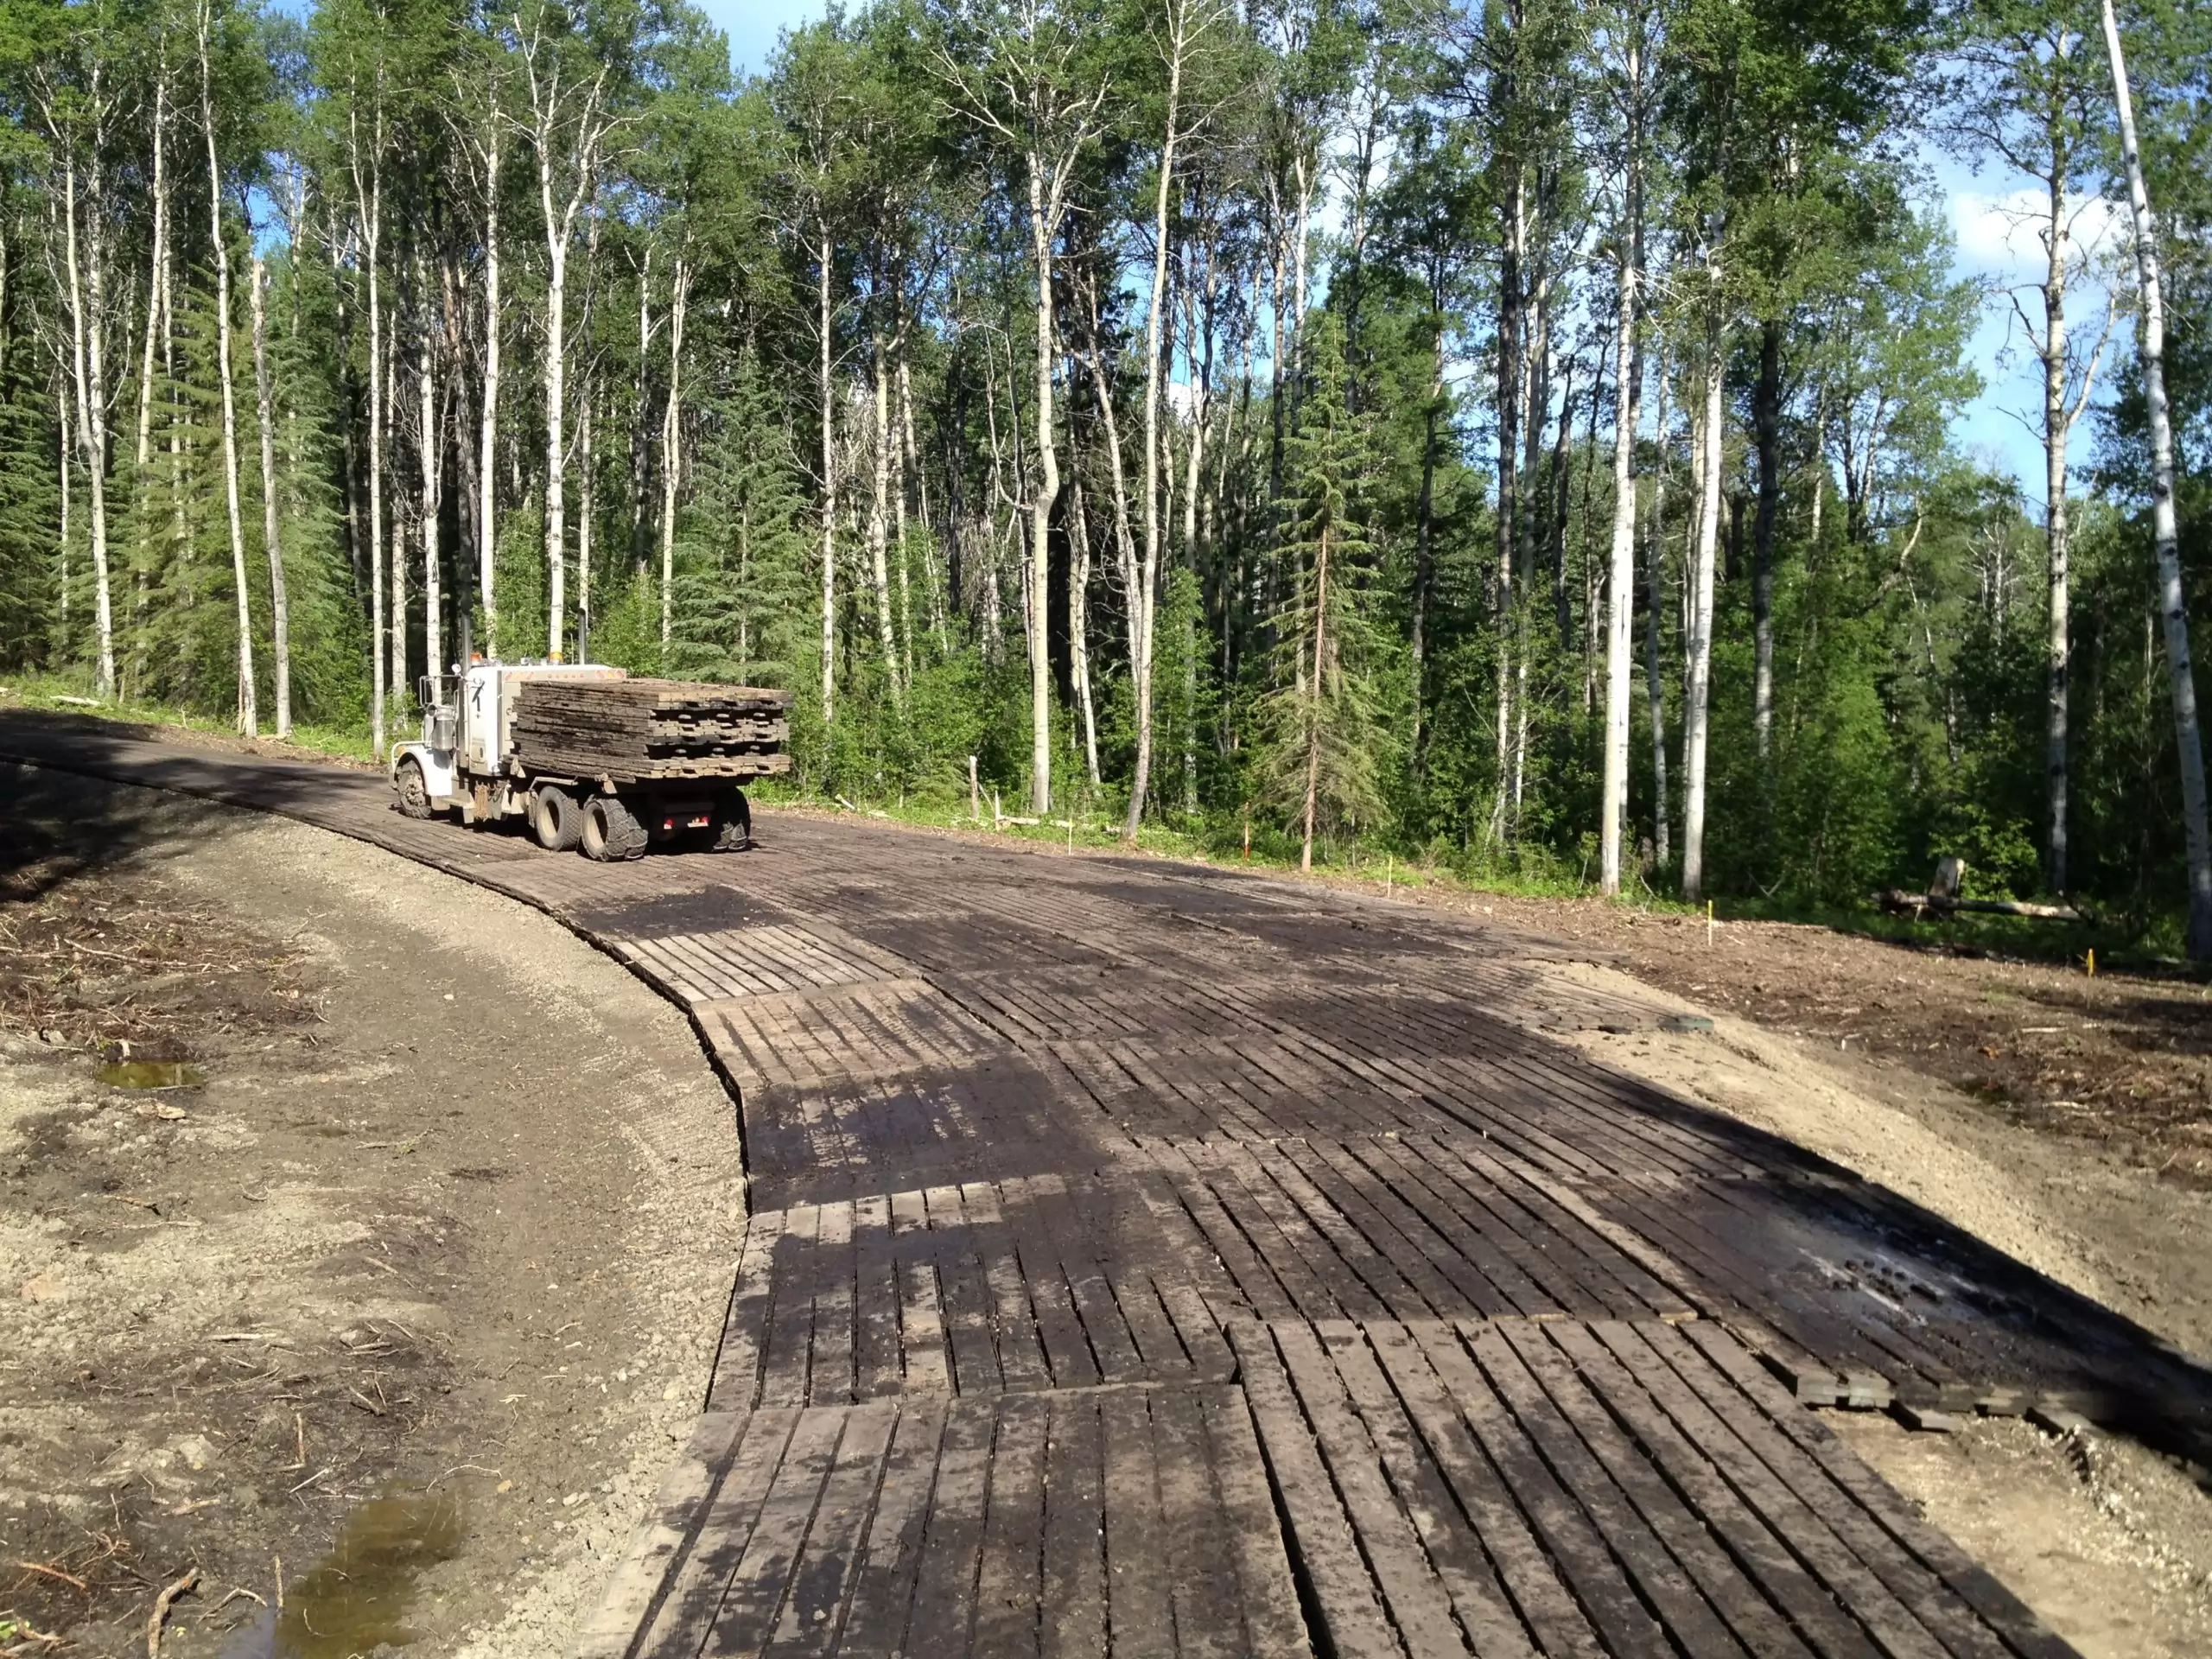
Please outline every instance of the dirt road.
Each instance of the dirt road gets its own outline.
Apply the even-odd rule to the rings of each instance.
[[[142,1654],[154,1591],[197,1566],[202,1582],[175,1606],[164,1654],[342,1656],[414,1637],[417,1651],[535,1656],[557,1651],[699,1406],[743,1204],[731,1107],[681,1016],[618,966],[537,913],[328,833],[124,786],[7,768],[15,842],[0,931],[0,1610],[29,1629],[65,1636],[71,1652]]]
[[[463,867],[482,859],[483,879],[543,904],[638,959],[643,969],[714,1026],[725,1065],[748,1071],[747,1131],[765,1209],[753,1217],[729,1331],[742,1339],[738,1364],[726,1343],[717,1389],[758,1402],[754,1427],[799,1421],[793,1480],[830,1451],[809,1434],[846,1434],[858,1449],[849,1478],[864,1477],[894,1418],[902,1447],[911,1423],[926,1444],[942,1431],[948,1472],[963,1433],[1010,1436],[1001,1457],[1011,1481],[1023,1437],[1035,1433],[1048,1408],[1018,1388],[1012,1367],[1043,1362],[1056,1444],[1063,1413],[1112,1446],[1130,1412],[1155,1414],[1152,1434],[1176,1430],[1195,1405],[1230,1427],[1243,1421],[1238,1393],[1249,1393],[1269,1456],[1311,1456],[1310,1432],[1321,1437],[1332,1463],[1350,1450],[1325,1422],[1333,1376],[1303,1332],[1319,1332],[1356,1395],[1375,1382],[1370,1352],[1402,1387],[1433,1388],[1398,1335],[1508,1286],[1513,1276],[1481,1241],[1455,1227],[1485,1225],[1463,1193],[1481,1189],[1486,1204],[1536,1204],[1516,1225],[1515,1259],[1542,1277],[1550,1271],[1522,1247],[1577,1251],[1605,1307],[1637,1276],[1607,1252],[1614,1241],[1745,1340],[1763,1341],[1754,1313],[1789,1321],[1789,1329],[1838,1363],[1891,1366],[1900,1388],[1949,1385],[1915,1357],[1916,1344],[1960,1344],[1951,1353],[2052,1387],[2068,1376],[2097,1389],[2135,1383],[2125,1363],[2113,1370],[2112,1355],[2133,1353],[2152,1370],[2171,1370],[2171,1357],[2086,1304],[2068,1302],[2060,1285],[2186,1344],[2202,1329],[2202,1257],[2187,1250],[2202,1195],[2146,1173],[2101,1147],[2098,1155],[1976,1115],[1972,1102],[1948,1101],[1819,1053],[1817,1040],[1721,1018],[1712,1033],[1673,1033],[1656,1017],[1665,1001],[1576,949],[1553,950],[1523,931],[1436,928],[1395,908],[1303,900],[1271,886],[1150,870],[1118,861],[1064,861],[1041,853],[933,849],[922,838],[855,825],[794,836],[737,868],[690,868],[690,861],[596,874],[572,861],[543,861],[499,842],[433,830],[416,855]],[[550,1651],[568,1607],[586,1599],[617,1527],[633,1510],[696,1400],[638,1420],[628,1484],[608,1484],[604,1510],[590,1512],[591,1490],[560,1469],[541,1494],[510,1482],[531,1435],[520,1415],[525,1376],[556,1388],[569,1354],[593,1389],[609,1384],[607,1412],[639,1374],[605,1348],[569,1351],[586,1332],[541,1305],[593,1289],[576,1262],[620,1249],[605,1237],[607,1205],[641,1200],[630,1190],[578,1202],[559,1185],[565,1145],[545,1150],[550,1166],[539,1236],[506,1257],[463,1229],[487,1224],[461,1195],[520,1147],[480,1121],[469,1164],[457,1141],[442,1191],[431,1191],[404,1147],[440,1127],[365,1114],[351,1137],[325,1137],[329,1186],[359,1191],[364,1207],[340,1217],[367,1230],[320,1249],[320,1270],[360,1292],[344,1306],[293,1316],[291,1306],[255,1307],[200,1340],[226,1336],[303,1351],[315,1327],[342,1317],[344,1336],[321,1374],[273,1351],[245,1385],[270,1390],[266,1404],[292,1409],[285,1394],[328,1401],[337,1423],[395,1434],[395,1449],[382,1463],[355,1451],[360,1468],[397,1471],[400,1479],[435,1494],[446,1480],[469,1494],[458,1522],[421,1503],[354,1515],[390,1516],[414,1538],[417,1557],[442,1554],[473,1527],[486,1567],[419,1563],[410,1582],[424,1651],[463,1650],[483,1615],[447,1615],[480,1591],[480,1607],[513,1605],[502,1631],[480,1651]],[[1967,1416],[1958,1433],[1913,1435],[1873,1412],[1822,1412],[1817,1416],[1959,1537],[2059,1633],[2093,1656],[2202,1652],[2212,1531],[2198,1473],[2125,1441],[2060,1436],[1999,1414]],[[251,1075],[242,1061],[257,1042],[276,1053],[302,997],[328,1018],[340,1001],[340,982],[313,981],[314,953],[277,949],[289,935],[241,931],[226,960],[253,958],[259,1000],[242,991],[212,1023],[226,1034],[203,1096],[211,1105],[225,1068]],[[1236,1393],[1219,1393],[1222,1373],[1178,1382],[1176,1345],[1163,1350],[1166,1370],[1151,1344],[1170,1331],[1130,1297],[1154,1293],[1190,1360],[1210,1366],[1185,1287],[1198,1287],[1219,1306],[1258,1309],[1291,1362],[1300,1399],[1321,1414],[1304,1430],[1263,1388],[1284,1387],[1267,1339],[1235,1328],[1247,1371]],[[916,1323],[934,1304],[894,1311],[905,1350],[904,1405],[868,1397],[880,1272],[933,1250],[946,1325]],[[408,937],[378,953],[377,935],[345,935],[346,980],[364,963],[384,982],[421,974],[420,1000],[442,1000],[457,943],[471,950],[484,928]],[[289,773],[172,768],[185,785],[309,802],[364,832],[413,852],[413,830],[314,794],[315,780]],[[384,1235],[399,1236],[393,1219],[436,1209],[469,1270],[482,1262],[492,1292],[435,1284],[430,1251],[403,1256]],[[1446,1213],[1425,1218],[1409,1211],[1373,1174],[1389,1166],[1434,1185],[1399,1144],[1418,1136],[1425,1156],[1451,1160],[1469,1146],[1473,1163],[1453,1178],[1462,1194],[1435,1188]],[[1577,1333],[1618,1332],[1603,1320],[1525,1326],[1500,1317],[1492,1332],[1507,1334],[1533,1365],[1553,1338],[1626,1387]],[[1039,1222],[1088,1233],[1106,1285],[1023,1243],[1019,1261],[1001,1252]],[[157,949],[87,931],[80,918],[16,929],[31,959],[73,948],[59,940],[131,957]],[[1669,1363],[1709,1399],[1739,1414],[1749,1408],[1655,1324],[1636,1353],[1672,1356]],[[1339,1522],[1322,1487],[1286,1485],[1292,1532],[1316,1544]],[[423,1384],[375,1370],[400,1350],[389,1324],[453,1369]],[[518,1328],[499,1342],[456,1327],[443,1347],[423,1335],[435,1313],[463,1308],[488,1325],[505,1309]],[[804,1625],[817,1547],[810,1540],[797,1569],[760,1554],[737,1577],[796,1570],[790,1613]],[[739,1219],[725,1206],[717,1256],[693,1275],[710,1306],[727,1281]],[[542,1004],[534,1011],[542,1046],[550,1014],[565,1049],[590,1053],[604,1040],[571,1020],[569,1004]],[[543,1554],[543,1518],[586,1511],[587,1525],[555,1535],[567,1555],[532,1563],[502,1584],[502,1565]],[[134,1589],[142,1609],[183,1556],[162,1557],[116,1580],[122,1593]],[[1357,1617],[1365,1570],[1320,1591],[1325,1618]],[[186,1058],[162,1048],[160,999],[143,994],[130,1006],[149,1012],[142,1056],[161,1065]],[[29,1064],[49,1064],[72,1039],[66,1014],[33,1015],[57,1039],[26,1051]],[[1397,1523],[1368,1497],[1353,1500],[1364,1552]],[[1027,1312],[1007,1325],[963,1299],[1022,1290]],[[287,1483],[314,1475],[324,1459],[276,1446],[267,1453]],[[188,883],[189,860],[162,867],[152,831],[131,870]],[[1253,1446],[1212,1443],[1220,1477],[1252,1473]],[[501,1410],[518,1414],[499,1456],[471,1457]],[[218,1609],[231,1581],[206,1586],[180,1605],[188,1621]],[[1361,1400],[1362,1415],[1378,1409],[1376,1448],[1389,1460],[1395,1419],[1387,1400]],[[1173,1242],[1167,1235],[1191,1220],[1205,1227],[1228,1258]],[[799,994],[746,981],[781,972],[815,972],[817,988]],[[286,1497],[301,1514],[335,1520],[316,1484]],[[1549,1433],[1539,1398],[1516,1399],[1523,1427],[1541,1442]],[[1162,1520],[1187,1528],[1198,1512],[1170,1511],[1170,1469],[1163,1458],[1158,1490]],[[1856,1170],[1919,1206],[1837,1183],[1838,1169]],[[1710,1116],[1670,1103],[1686,1095],[1766,1135],[1730,1130]],[[133,1410],[158,1414],[166,1382],[141,1378]],[[103,1309],[104,1329],[143,1329],[142,1306]],[[1420,1554],[1369,1556],[1383,1574],[1422,1571]],[[1562,1373],[1545,1387],[1570,1412],[1589,1410]],[[364,1552],[334,1560],[326,1582],[354,1584]],[[400,926],[392,896],[409,886],[396,877],[377,899],[383,925]],[[393,1053],[388,1041],[360,1055],[360,1087]],[[470,1397],[465,1367],[512,1368]],[[1085,1365],[1130,1373],[1088,1396]],[[18,1171],[48,1170],[67,1161],[42,1143]],[[1356,1328],[1329,1308],[1382,1298]],[[668,1293],[669,1277],[645,1268],[636,1297]],[[159,1118],[179,1147],[207,1124]],[[1614,1410],[1647,1412],[1659,1397],[1616,1393]],[[1180,1216],[1118,1207],[1126,1198],[1181,1205]],[[708,1552],[685,1574],[728,1573],[729,1563]],[[411,1271],[423,1285],[404,1296],[379,1279]],[[1109,1484],[1103,1524],[1109,1531],[1127,1492]],[[200,958],[213,958],[214,922],[187,931],[201,941]],[[993,1519],[984,1554],[1018,1542]],[[1059,1169],[1096,1172],[1096,1183],[1062,1186]],[[1478,1344],[1475,1358],[1514,1370],[1510,1357]],[[239,1653],[258,1648],[250,1619],[232,1638]],[[1380,1474],[1355,1459],[1346,1491]],[[199,1488],[167,1505],[196,1519]],[[353,854],[360,873],[390,868],[377,854]],[[837,1253],[854,1251],[859,1276],[842,1279]],[[1980,1246],[2000,1249],[2044,1276],[2039,1281]],[[1601,1421],[1586,1425],[1592,1447],[1611,1444]],[[280,1131],[300,1133],[306,1123],[257,1127],[274,1144]],[[131,751],[128,764],[168,766],[157,753]],[[1704,1526],[1735,1524],[1699,1500]],[[787,1390],[804,1419],[771,1408]],[[264,1439],[281,1441],[283,1421],[261,1422]],[[71,1574],[70,1562],[39,1557],[34,1565]],[[990,1514],[1000,1514],[999,1475],[990,1476]],[[1671,1097],[1641,1090],[1636,1077],[1677,1091]],[[1378,1065],[1415,1086],[1379,1084]],[[1700,1320],[1699,1343],[1729,1339]],[[1097,1344],[1135,1337],[1141,1353]],[[939,1368],[934,1384],[913,1369],[921,1359]],[[1452,1136],[1478,1128],[1481,1151]],[[1418,1480],[1448,1472],[1424,1464],[1411,1471]],[[42,984],[51,963],[17,976]],[[555,1128],[584,1144],[594,1131]],[[706,1335],[696,1342],[695,1364],[705,1365]],[[1809,1162],[1793,1147],[1810,1147],[1828,1162]],[[599,1124],[599,1157],[614,1147]],[[318,1148],[281,1154],[305,1163]],[[1767,1349],[1770,1362],[1788,1365],[1782,1350]]]

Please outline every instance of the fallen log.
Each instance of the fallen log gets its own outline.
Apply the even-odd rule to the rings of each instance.
[[[2091,919],[2075,907],[2005,900],[1971,899],[1936,893],[1915,893],[1892,888],[1878,895],[1881,908],[1893,914],[1910,914],[1916,919],[1930,912],[1940,916],[1961,912],[1988,913],[2071,923],[2087,923]]]

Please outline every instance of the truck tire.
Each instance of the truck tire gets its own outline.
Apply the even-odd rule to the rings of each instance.
[[[539,846],[550,851],[564,852],[576,848],[583,830],[583,812],[573,797],[558,786],[542,785],[532,791],[528,823]]]
[[[748,850],[752,844],[749,802],[742,791],[733,791],[726,804],[717,810],[711,832],[710,850],[716,852],[733,852]]]
[[[583,807],[581,847],[586,856],[598,861],[623,861],[640,857],[647,849],[649,836],[646,828],[620,798],[605,794],[594,796]]]
[[[395,779],[398,810],[404,816],[418,820],[428,820],[435,815],[421,766],[411,757],[400,761]]]

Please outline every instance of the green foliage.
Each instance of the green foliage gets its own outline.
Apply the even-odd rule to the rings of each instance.
[[[742,683],[785,685],[811,644],[818,653],[818,633],[808,638],[807,600],[818,583],[818,543],[807,526],[803,479],[756,357],[741,359],[728,392],[703,410],[706,435],[700,448],[691,502],[678,543],[673,628],[669,656],[671,672]]]
[[[494,591],[497,598],[496,640],[479,608],[474,625],[476,638],[495,643],[499,655],[508,660],[520,660],[542,651],[548,634],[546,620],[550,591],[544,558],[544,531],[542,505],[532,499],[511,510],[499,520],[494,567]]]
[[[1360,521],[1358,496],[1370,464],[1369,426],[1347,406],[1341,321],[1325,311],[1311,323],[1311,365],[1300,427],[1290,445],[1287,554],[1292,565],[1286,597],[1276,613],[1271,688],[1258,699],[1256,727],[1259,753],[1255,769],[1257,802],[1312,836],[1375,829],[1385,809],[1383,779],[1392,743],[1382,718],[1385,652],[1372,615],[1376,604],[1375,545]]]
[[[671,671],[659,637],[659,600],[658,581],[645,569],[633,568],[601,582],[595,590],[588,643],[590,660],[620,667],[636,675],[656,676]]]
[[[566,604],[591,594],[594,653],[635,671],[786,686],[793,692],[796,787],[850,800],[964,811],[973,756],[981,788],[1027,798],[1032,759],[1029,639],[1050,666],[1055,795],[1085,826],[1131,789],[1138,723],[1128,627],[1149,527],[1159,552],[1147,845],[1413,862],[1424,878],[1579,890],[1600,810],[1615,404],[1612,288],[1641,232],[1647,308],[1629,811],[1647,899],[1680,857],[1692,362],[1717,337],[1726,371],[1707,864],[1722,896],[1810,914],[1923,880],[1944,854],[1965,857],[1976,893],[2033,893],[2044,811],[2044,554],[2037,514],[1959,455],[1983,296],[1958,280],[1948,230],[1916,175],[1915,144],[2035,172],[2051,163],[2078,194],[2106,182],[2108,91],[2082,6],[1709,0],[1648,8],[1163,7],[1150,0],[893,0],[830,14],[786,35],[763,76],[740,83],[705,16],[679,0],[321,0],[302,16],[216,6],[213,135],[235,279],[257,247],[270,262],[279,535],[288,580],[296,715],[359,740],[371,702],[372,435],[386,550],[411,595],[394,620],[412,661],[422,656],[425,474],[442,489],[435,540],[448,612],[492,647],[476,567],[487,540],[499,596],[498,649],[523,658],[543,648],[547,472],[567,501]],[[236,705],[232,589],[195,31],[175,7],[16,0],[0,7],[0,658],[11,673],[86,684],[96,651],[80,455],[66,548],[59,533],[62,390],[98,276],[117,654],[125,694],[220,723]],[[2110,361],[2088,498],[2075,505],[2072,882],[2119,919],[2162,938],[2181,885],[2177,766],[2150,588],[2139,382],[2128,352]],[[2166,0],[2127,6],[2171,287],[2184,563],[2193,615],[2212,614],[2212,126],[2202,91],[2204,20]],[[264,708],[270,702],[255,384],[236,316],[242,500]],[[564,249],[563,453],[550,454],[547,200],[581,183]],[[1070,570],[1086,544],[1096,786],[1081,739]],[[1771,741],[1755,742],[1755,563],[1770,543]],[[1054,346],[1059,493],[1028,528],[1044,486],[1035,347]],[[1644,621],[1655,560],[1669,798],[1656,800]],[[1155,256],[1165,255],[1164,395],[1148,412],[1144,359]],[[150,138],[162,112],[166,255],[156,258]],[[503,377],[487,455],[478,445],[493,338]],[[414,378],[427,344],[439,442],[426,442]],[[674,481],[671,589],[659,581],[663,489]],[[151,344],[148,461],[135,455],[140,377]],[[874,585],[873,546],[888,542],[890,641]],[[1026,619],[1027,560],[1042,561],[1050,601]],[[1158,246],[1170,83],[1179,124]],[[1637,156],[1640,226],[1625,219],[1625,161]],[[680,267],[688,327],[676,360],[672,288]],[[488,466],[494,529],[479,525],[478,468]],[[495,220],[499,315],[486,316]],[[825,629],[839,696],[821,696]]]
[[[1194,572],[1180,568],[1171,574],[1156,619],[1157,645],[1154,728],[1156,785],[1153,798],[1165,809],[1186,819],[1199,813],[1206,781],[1214,781],[1214,747],[1208,728],[1217,699],[1214,637],[1205,620],[1203,588]]]
[[[67,661],[79,654],[75,625],[82,621],[88,594],[88,554],[84,537],[73,524],[70,546],[63,547],[59,539],[60,472],[56,411],[35,386],[17,385],[0,404],[0,661],[10,672],[39,664],[54,656]],[[60,603],[66,590],[75,610],[64,631]],[[71,567],[67,582],[60,565],[66,560]]]

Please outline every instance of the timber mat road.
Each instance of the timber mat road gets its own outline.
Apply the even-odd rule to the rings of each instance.
[[[719,1354],[693,1434],[579,1639],[578,1654],[1162,1654],[2063,1655],[2069,1648],[1847,1449],[1821,1410],[1885,1407],[1929,1425],[1972,1411],[2091,1419],[2199,1459],[2212,1445],[2212,1376],[2147,1333],[1899,1198],[1794,1146],[1580,1058],[1543,1031],[1656,1024],[1661,1008],[1541,982],[1529,964],[1577,951],[1451,914],[1189,864],[1037,853],[865,824],[766,818],[759,849],[600,866],[505,835],[401,818],[379,774],[176,744],[137,728],[0,713],[0,755],[283,813],[380,846],[549,912],[681,1004],[734,1097],[752,1208]]]

